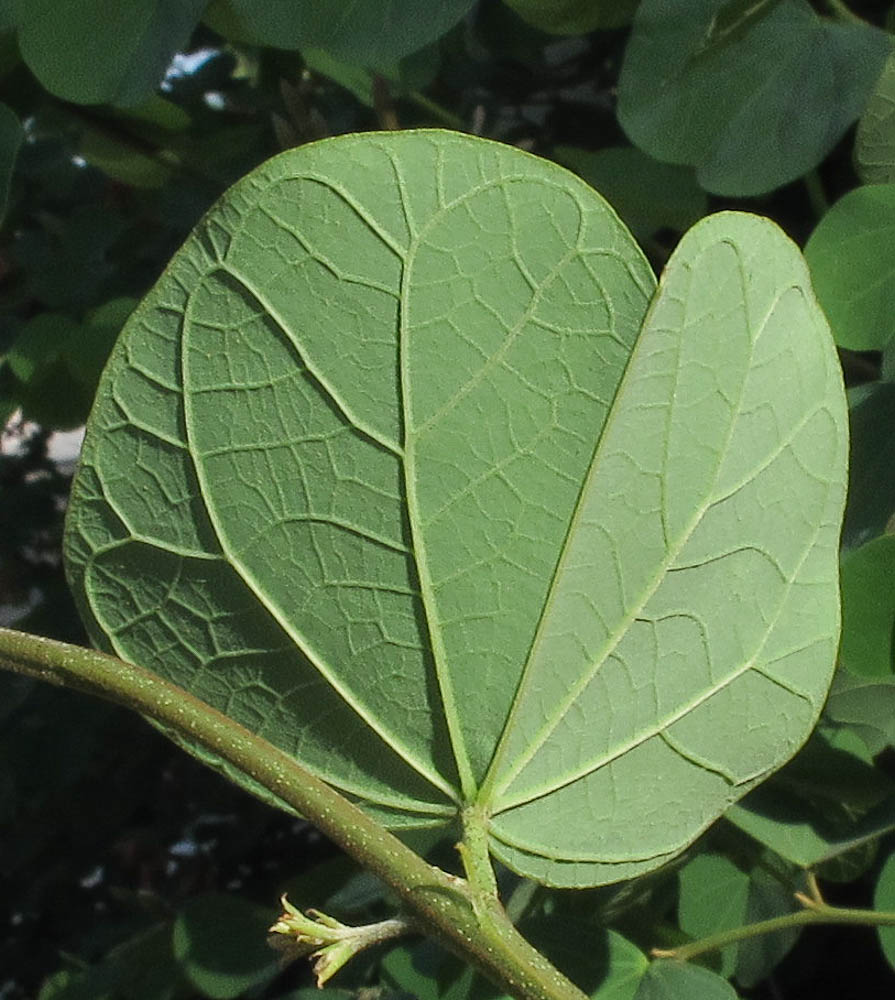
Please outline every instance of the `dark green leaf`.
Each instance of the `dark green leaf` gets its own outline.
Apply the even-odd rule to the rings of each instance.
[[[172,937],[174,954],[185,976],[201,995],[216,1000],[231,1000],[251,987],[262,985],[274,976],[278,967],[277,953],[267,944],[267,930],[276,916],[276,910],[258,907],[234,896],[215,893],[209,893],[190,900],[179,913],[174,922]]]
[[[889,856],[878,877],[874,898],[874,906],[878,910],[895,913],[895,852]],[[881,946],[884,954],[891,967],[895,970],[895,926],[877,928]]]
[[[214,27],[229,37],[280,48],[295,49],[318,48],[327,50],[338,57],[372,67],[391,64],[441,37],[472,8],[475,0],[441,0],[436,4],[415,0],[303,0],[299,5],[292,0],[215,0],[204,17]]]
[[[872,92],[866,107],[858,123],[855,145],[855,158],[857,169],[863,181],[870,184],[895,182],[895,53],[891,53],[887,60]]]
[[[726,818],[783,858],[801,867],[812,867],[858,849],[892,829],[894,796],[892,784],[884,774],[862,759],[844,751],[832,748],[818,736],[814,736],[808,745],[789,765],[727,812]]]
[[[805,252],[817,296],[828,317],[837,345],[857,351],[883,349],[895,333],[895,318],[891,306],[895,298],[895,183],[864,186],[848,192],[823,217],[806,244]]]
[[[6,211],[9,194],[10,183],[19,148],[24,138],[24,132],[17,116],[7,105],[0,103],[0,224],[2,224]]]
[[[766,978],[793,946],[799,937],[800,927],[786,929],[769,934],[756,935],[741,942],[737,950],[736,979],[739,985],[745,988],[753,987]],[[801,908],[794,898],[793,889],[763,867],[759,866],[751,872],[744,923],[754,923],[773,918],[795,911]]]
[[[840,651],[840,661],[854,674],[865,676],[892,676],[895,672],[895,535],[885,535],[845,554],[841,566],[843,630]]]
[[[641,981],[634,1000],[736,1000],[737,994],[726,980],[702,966],[669,960],[659,960],[651,963]]]
[[[749,875],[723,855],[711,853],[697,854],[679,872],[679,891],[678,920],[681,930],[697,939],[737,927],[745,923],[750,881]],[[721,974],[727,978],[733,973],[737,955],[737,945],[732,945],[721,952]]]
[[[18,0],[18,39],[23,58],[45,88],[62,99],[85,104],[112,103],[123,105],[137,104],[147,99],[160,83],[174,53],[185,45],[205,6],[206,0],[117,0],[112,5],[105,0],[67,0],[66,4],[52,0]]]
[[[840,668],[837,672],[824,710],[825,718],[837,726],[846,726],[855,731],[867,745],[871,753],[875,755],[888,746],[895,746],[895,677],[868,678],[852,674],[846,669]]]
[[[606,198],[638,240],[646,240],[664,226],[682,233],[708,212],[708,195],[697,185],[694,169],[660,162],[633,147],[613,147],[591,152],[571,147],[557,147],[554,151],[555,159],[578,174]]]
[[[169,1000],[182,992],[183,980],[171,949],[171,933],[169,924],[162,924],[136,936],[109,951],[99,962],[82,970],[60,972],[46,981],[38,996],[38,1000],[118,1000],[123,997],[129,1000]]]
[[[882,383],[851,392],[850,408],[850,452],[848,497],[843,532],[843,545],[850,548],[859,546],[883,533],[895,512],[895,478],[892,474],[895,460],[895,383]]]
[[[630,22],[639,0],[504,0],[514,10],[529,24],[547,33],[573,35],[586,33],[596,29],[618,28]]]
[[[759,7],[758,16],[736,19],[723,44],[712,44],[719,18],[732,5],[724,0],[704,0],[683,4],[678,0],[643,0],[637,11],[619,82],[619,118],[630,139],[656,159],[696,166],[699,182],[713,193],[738,196],[761,194],[797,178],[825,157],[861,112],[891,47],[886,34],[869,26],[821,19],[805,0],[787,0]]]

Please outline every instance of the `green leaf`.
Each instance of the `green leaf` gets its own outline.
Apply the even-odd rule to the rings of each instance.
[[[465,802],[487,804],[493,853],[523,875],[559,885],[589,885],[631,877],[673,858],[729,805],[792,755],[814,725],[826,692],[837,646],[838,532],[844,495],[845,410],[837,358],[798,251],[770,222],[729,212],[701,221],[678,246],[647,313],[653,281],[642,255],[605,202],[574,175],[516,149],[458,134],[423,131],[337,138],[284,153],[235,186],[200,225],[127,325],[100,384],[69,512],[66,548],[71,583],[96,642],[187,687],[279,746],[392,825],[450,825]]]
[[[93,965],[74,971],[63,970],[45,981],[36,1000],[102,1000],[125,997],[129,1000],[171,1000],[182,993],[185,985],[172,951],[170,925],[165,922],[136,935],[110,950],[105,956]]]
[[[847,726],[856,732],[874,755],[880,752],[888,746],[895,746],[895,677],[883,677],[873,678],[854,675],[841,667],[837,672],[824,711],[825,719],[838,726]]]
[[[886,531],[888,522],[895,514],[895,477],[891,474],[895,465],[895,435],[891,432],[895,424],[895,383],[881,383],[850,392],[850,452],[848,497],[843,529],[843,545],[851,549],[861,545]]]
[[[606,975],[595,992],[591,994],[592,1000],[633,1000],[637,992],[641,980],[649,966],[649,961],[642,951],[617,932],[610,930],[606,932],[607,948],[607,970]]]
[[[63,428],[79,427],[86,420],[101,371],[124,322],[136,303],[130,299],[124,298],[110,301],[92,312],[80,323],[63,313],[41,312],[24,324],[6,357],[9,368],[18,381],[16,397],[26,417],[46,427]]]
[[[276,975],[278,967],[277,953],[266,943],[267,930],[277,913],[255,906],[240,898],[225,894],[209,893],[190,900],[175,918],[172,934],[173,950],[185,976],[200,995],[218,1000],[231,1000],[251,987],[263,985]]]
[[[89,128],[81,134],[78,152],[85,161],[105,172],[108,176],[125,184],[140,188],[159,188],[171,179],[176,164],[167,164],[138,150],[131,141],[123,140],[101,129]]]
[[[614,147],[592,152],[570,147],[555,147],[554,156],[557,161],[577,173],[609,201],[636,238],[644,241],[664,226],[682,233],[708,212],[708,197],[697,183],[692,168],[662,163],[633,147]]]
[[[892,676],[895,672],[895,535],[886,535],[874,540],[842,557],[841,572],[843,628],[839,660],[854,674],[865,676]]]
[[[464,17],[474,5],[475,0],[441,0],[436,4],[414,0],[304,0],[299,4],[291,0],[215,0],[203,16],[210,25],[229,38],[286,49],[326,49],[337,57],[374,67],[391,64],[441,37]]]
[[[874,905],[877,910],[895,912],[895,852],[888,858],[879,874],[874,895]],[[877,930],[884,955],[892,968],[895,969],[895,927],[878,927]]]
[[[696,939],[738,927],[745,923],[750,881],[749,875],[724,856],[712,853],[697,854],[679,872],[679,891],[678,920],[681,930]],[[721,973],[726,979],[734,972],[738,948],[733,944],[721,952]]]
[[[8,200],[11,180],[18,152],[24,137],[24,131],[18,117],[6,104],[0,103],[0,224],[4,221]]]
[[[866,847],[893,828],[895,801],[891,782],[878,770],[855,755],[830,747],[816,735],[788,766],[726,813],[727,819],[781,857],[803,868],[814,867],[852,852],[866,858]]]
[[[870,184],[895,182],[895,53],[891,53],[886,61],[858,124],[855,143],[855,161],[858,173],[864,182]]]
[[[373,87],[373,73],[361,65],[338,59],[325,50],[303,49],[302,57],[307,67],[314,72],[329,78],[351,92],[363,103],[370,107],[374,106]],[[399,61],[391,66],[378,66],[377,71],[393,86],[393,92],[398,94],[428,86],[438,65],[437,47],[431,46]]]
[[[130,105],[145,101],[159,85],[174,53],[185,45],[203,10],[206,0],[119,0],[111,5],[105,0],[68,0],[63,5],[54,0],[18,0],[18,41],[23,58],[43,86],[53,94],[62,99],[84,104],[107,103]]]
[[[895,296],[895,184],[864,186],[848,192],[825,214],[807,242],[805,252],[817,296],[828,317],[837,345],[857,351],[882,349],[895,335],[895,320],[890,306]]]
[[[813,168],[828,154],[860,112],[891,48],[886,34],[869,26],[820,18],[805,0],[747,5],[716,0],[643,0],[636,14],[619,81],[618,118],[631,140],[656,159],[696,166],[698,181],[709,191],[722,195],[749,196],[772,190]]]
[[[757,935],[740,942],[737,952],[736,971],[736,982],[744,988],[751,988],[766,978],[791,949],[799,938],[801,928],[791,927],[773,933]],[[746,911],[743,923],[755,923],[780,916],[801,909],[790,888],[763,867],[758,865],[751,873]]]
[[[701,966],[670,960],[659,960],[651,963],[641,981],[634,1000],[736,1000],[737,994],[727,981],[708,969]]]
[[[629,23],[640,0],[504,0],[507,4],[529,24],[547,33],[573,35],[586,33],[596,29],[618,28]]]
[[[386,981],[388,985],[420,1000],[467,1000],[471,993],[478,975],[473,967],[460,962],[452,956],[447,955],[432,941],[424,941],[418,944],[393,948],[380,964]]]

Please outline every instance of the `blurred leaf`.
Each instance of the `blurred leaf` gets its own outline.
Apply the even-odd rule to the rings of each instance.
[[[46,981],[36,1000],[168,1000],[183,993],[184,980],[172,953],[170,925],[160,924],[112,949],[98,962],[83,970],[61,971]]]
[[[474,5],[475,0],[441,0],[436,5],[423,0],[355,0],[351,4],[340,0],[303,0],[300,5],[291,0],[213,0],[204,16],[207,23],[227,38],[287,49],[325,49],[340,58],[373,67],[388,65],[438,39],[463,18]]]
[[[829,722],[841,726],[848,726],[858,734],[875,756],[888,746],[895,746],[895,677],[868,678],[856,675],[841,667],[836,672],[831,690],[824,709],[824,716]]]
[[[85,104],[109,103],[131,105],[145,101],[159,85],[174,53],[185,46],[207,0],[117,0],[112,5],[105,0],[18,0],[18,34],[20,50],[28,66],[46,89],[62,99]]]
[[[586,33],[596,29],[618,28],[629,23],[640,0],[503,0],[529,24],[547,33],[573,35]]]
[[[855,159],[857,171],[864,183],[872,184],[895,182],[895,51],[889,56],[871,94],[866,107],[858,123],[855,145]]]
[[[769,934],[756,935],[739,943],[736,961],[736,980],[743,988],[751,988],[766,978],[795,944],[800,934],[800,927],[786,929]],[[743,923],[754,923],[780,916],[801,909],[794,897],[792,890],[762,866],[757,866],[750,874],[746,910]]]
[[[726,0],[713,16],[697,54],[701,55],[705,53],[715,51],[743,37],[755,23],[770,12],[770,8],[780,0]]]
[[[634,1000],[736,1000],[737,995],[732,986],[724,979],[702,966],[665,959],[652,961],[641,980]]]
[[[175,164],[163,163],[138,149],[131,143],[98,128],[88,128],[82,134],[78,151],[85,161],[102,170],[109,176],[121,182],[135,187],[158,188],[172,178]]]
[[[25,324],[7,353],[7,364],[19,383],[13,391],[15,401],[22,407],[25,417],[47,427],[66,429],[80,426],[86,419],[101,371],[123,324],[135,304],[132,299],[111,300],[90,314],[80,323],[63,313],[41,312]]]
[[[119,273],[112,258],[112,247],[122,235],[126,226],[125,218],[113,208],[97,204],[76,205],[64,219],[53,216],[45,216],[43,228],[25,230],[15,244],[15,254],[26,273],[28,293],[50,309],[69,308],[73,310],[92,307],[102,295],[104,287]]]
[[[813,168],[827,155],[862,110],[891,46],[885,33],[867,25],[837,22],[819,17],[805,0],[787,0],[762,6],[760,17],[748,19],[724,45],[715,38],[717,19],[731,5],[722,0],[683,4],[677,0],[643,0],[636,14],[619,81],[618,118],[631,140],[656,159],[696,166],[699,183],[712,193],[736,196],[756,195],[775,189]]]
[[[217,1000],[230,1000],[250,988],[263,985],[276,974],[278,967],[277,953],[267,944],[267,931],[277,914],[276,907],[263,908],[229,894],[209,893],[190,900],[182,909],[174,921],[172,940],[174,954],[187,978],[202,995]]]
[[[352,93],[366,106],[373,107],[373,71],[357,63],[338,58],[325,49],[302,49],[302,57],[309,69],[332,80]],[[418,52],[413,53],[388,66],[380,66],[375,68],[394,88],[394,94],[399,95],[406,90],[422,89],[431,81],[438,69],[439,54],[436,46],[428,46]]]
[[[749,875],[723,855],[712,853],[698,854],[685,864],[678,874],[679,882],[678,920],[680,928],[694,939],[701,938],[740,926],[745,923],[750,881]],[[738,950],[735,944],[721,951],[721,974],[726,978],[733,974]]]
[[[891,474],[895,466],[895,383],[881,383],[850,393],[850,445],[849,486],[843,532],[843,546],[854,548],[882,534],[895,511],[895,477]]]
[[[816,294],[829,320],[835,340],[840,347],[861,351],[882,349],[895,333],[895,313],[891,307],[895,297],[895,184],[880,184],[860,187],[845,194],[823,217],[807,242],[804,252],[809,265]]]
[[[840,661],[854,674],[864,676],[891,676],[895,671],[895,535],[884,535],[844,554],[841,561],[841,578],[843,629],[840,650]]]
[[[635,147],[614,147],[592,152],[565,146],[555,147],[553,155],[556,160],[579,175],[607,199],[638,240],[644,241],[664,226],[682,233],[708,212],[708,196],[698,184],[693,168],[659,162]]]
[[[17,0],[0,0],[0,31],[4,31],[15,27],[18,17]]]
[[[7,360],[13,372],[19,380],[26,383],[32,381],[40,369],[56,362],[69,350],[70,341],[77,338],[81,325],[63,313],[44,312],[37,315],[23,326],[16,340],[7,352]]]
[[[592,1000],[633,1000],[638,991],[639,985],[650,964],[643,952],[620,934],[609,929],[606,933],[607,947],[607,969],[605,977],[595,992],[591,993]]]
[[[431,941],[425,942],[393,948],[382,961],[381,968],[388,985],[406,992],[419,1000],[468,1000],[478,975],[473,968],[446,954]]]
[[[276,995],[272,1000],[358,1000],[358,993],[342,989],[330,988],[307,987],[290,991],[286,993]],[[389,1000],[389,995],[378,991],[372,1000]]]
[[[877,880],[874,897],[874,907],[878,910],[890,912],[895,912],[895,853],[891,853],[884,864]],[[891,967],[895,970],[895,927],[877,927],[881,948]]]
[[[726,818],[783,858],[802,867],[811,867],[855,850],[893,829],[895,794],[892,783],[884,774],[858,757],[830,747],[816,735],[809,745],[784,769],[727,811]]]
[[[640,949],[618,933],[608,931],[602,906],[611,890],[577,893],[542,891],[537,897],[539,904],[524,914],[519,926],[525,937],[556,966],[561,969],[584,991],[600,998],[632,996],[648,961]],[[639,885],[642,892],[647,886]]]
[[[4,220],[7,206],[11,179],[19,149],[24,137],[24,131],[18,117],[6,104],[0,103],[0,225]]]

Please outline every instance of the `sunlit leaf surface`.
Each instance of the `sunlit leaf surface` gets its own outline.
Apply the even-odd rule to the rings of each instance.
[[[177,681],[284,749],[393,825],[448,825],[468,801],[486,805],[492,848],[510,867],[550,883],[583,886],[633,876],[674,856],[731,803],[794,753],[814,724],[829,682],[838,637],[837,544],[844,492],[845,410],[837,360],[798,251],[770,222],[730,212],[704,220],[683,239],[657,289],[637,245],[602,199],[570,173],[509,147],[446,132],[342,137],[282,154],[235,186],[204,221],[129,322],[101,383],[68,520],[69,576],[97,643]]]

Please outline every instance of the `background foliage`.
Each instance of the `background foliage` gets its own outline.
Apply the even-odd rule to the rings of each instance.
[[[787,911],[811,870],[835,903],[895,909],[895,664],[893,660],[895,463],[895,108],[890,3],[789,0],[649,0],[622,4],[599,0],[452,0],[446,3],[223,0],[213,2],[0,0],[0,210],[6,213],[0,244],[0,416],[11,419],[0,460],[0,594],[6,622],[59,638],[85,641],[60,575],[58,549],[69,468],[50,457],[51,435],[83,424],[102,366],[122,323],[203,212],[228,185],[275,151],[326,135],[367,129],[443,125],[520,145],[574,169],[610,199],[660,270],[684,229],[710,211],[736,206],[774,218],[805,249],[819,298],[833,327],[851,395],[852,469],[842,559],[844,627],[840,666],[819,732],[791,765],[729,812],[676,867],[630,884],[577,893],[550,891],[503,874],[510,911],[540,948],[601,1000],[634,997],[770,997],[848,993],[858,975],[868,996],[895,986],[893,933],[829,928],[759,937],[671,972],[648,964],[644,952]],[[262,939],[279,893],[358,922],[389,912],[382,890],[302,824],[273,812],[202,770],[122,711],[6,676],[0,678],[0,857],[6,925],[0,949],[0,997],[45,999],[215,997],[304,998],[310,974],[299,964],[281,972]],[[457,1000],[488,995],[488,987],[430,943],[410,943],[364,959],[341,974],[333,998],[365,991]],[[443,864],[453,865],[449,844],[419,844]]]

